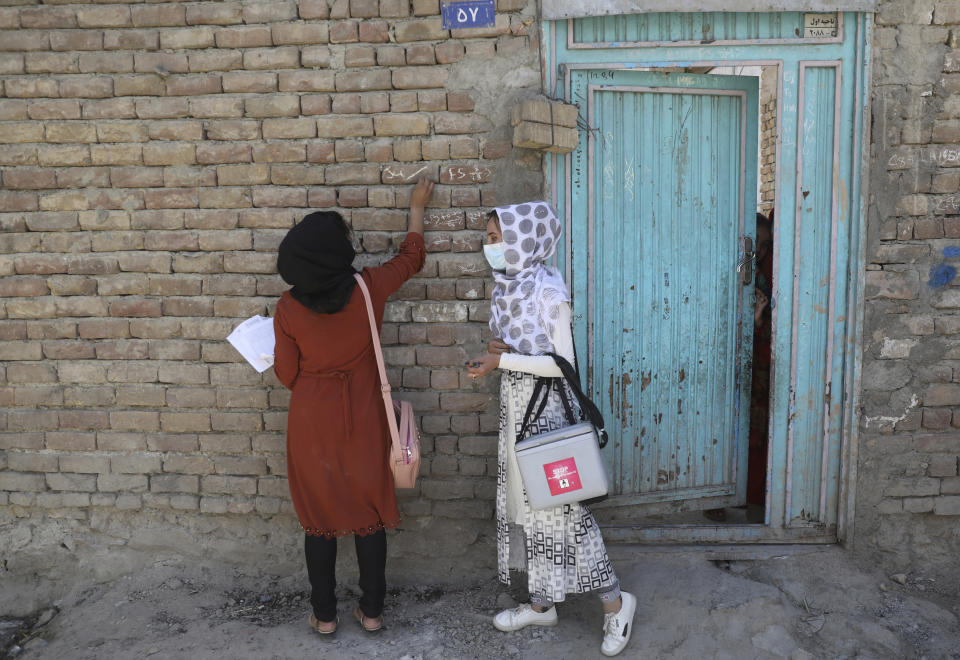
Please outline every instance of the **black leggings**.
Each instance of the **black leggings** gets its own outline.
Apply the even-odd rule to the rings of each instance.
[[[312,588],[311,601],[313,612],[318,620],[327,622],[335,620],[337,616],[336,584],[335,571],[337,551],[337,539],[320,536],[305,535],[305,555],[309,580]],[[386,535],[384,529],[365,536],[355,535],[355,545],[359,568],[359,584],[362,594],[359,600],[359,605],[364,615],[370,618],[376,618],[382,614],[386,592],[385,566],[386,562]]]

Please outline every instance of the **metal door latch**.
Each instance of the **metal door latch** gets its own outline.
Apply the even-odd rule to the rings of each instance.
[[[742,274],[742,284],[746,286],[753,282],[753,263],[756,258],[756,254],[754,250],[754,246],[753,239],[749,237],[743,237],[743,255],[738,264],[737,271]]]

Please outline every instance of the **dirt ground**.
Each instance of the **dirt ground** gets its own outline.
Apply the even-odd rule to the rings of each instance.
[[[586,594],[559,605],[560,626],[501,634],[490,625],[491,614],[526,597],[522,584],[502,588],[493,575],[472,576],[479,582],[453,589],[426,585],[394,588],[387,599],[386,628],[377,634],[363,633],[349,615],[357,596],[355,582],[347,577],[340,592],[341,627],[335,635],[323,638],[307,628],[308,596],[303,576],[273,578],[229,568],[166,562],[110,582],[77,587],[64,598],[23,619],[0,618],[0,656],[39,660],[226,658],[234,659],[375,658],[434,660],[454,658],[599,659],[602,617],[598,600]],[[639,597],[634,637],[622,658],[791,658],[899,658],[960,659],[960,604],[955,585],[938,584],[920,574],[879,575],[856,568],[843,550],[832,548],[767,553],[766,558],[736,561],[711,559],[710,552],[613,546],[609,549],[624,587]],[[17,594],[0,594],[0,608],[6,602]]]

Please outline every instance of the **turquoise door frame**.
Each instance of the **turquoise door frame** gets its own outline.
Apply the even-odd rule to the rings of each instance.
[[[689,18],[702,29],[706,21],[693,15],[652,14],[544,22],[544,82],[557,94],[577,103],[572,90],[577,72],[681,69],[731,65],[772,67],[777,77],[776,221],[774,231],[773,357],[765,524],[759,525],[666,525],[647,527],[614,524],[604,532],[622,540],[670,542],[830,542],[850,537],[856,460],[856,439],[862,308],[862,289],[865,181],[865,135],[869,128],[869,46],[873,24],[868,14],[844,13],[836,37],[811,40],[793,38],[783,25],[794,19],[787,15],[741,15],[725,26],[722,40],[689,41]],[[597,236],[597,219],[584,216],[574,208],[574,178],[587,175],[587,163],[575,161],[576,154],[585,152],[586,131],[581,131],[581,146],[573,155],[547,157],[546,173],[551,195],[565,221],[566,239],[558,260],[574,293],[575,333],[582,359],[594,361],[602,347],[593,346],[588,335],[588,284],[598,276],[576,260],[572,245],[587,245],[591,232]],[[594,395],[601,398],[603,384],[593,382]],[[614,418],[613,404],[604,413]]]

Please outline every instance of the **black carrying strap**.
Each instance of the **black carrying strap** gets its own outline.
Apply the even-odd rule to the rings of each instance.
[[[591,424],[598,430],[598,445],[602,450],[608,442],[608,435],[605,429],[605,422],[597,406],[586,395],[582,390],[578,374],[572,365],[563,357],[553,353],[547,353],[553,359],[563,374],[563,378],[537,378],[534,390],[524,416],[520,432],[517,437],[523,439],[529,424],[533,421],[540,418],[547,404],[551,387],[556,387],[568,420],[571,425],[578,421],[574,415],[563,386],[563,381],[566,380],[577,399],[582,413]],[[534,408],[542,392],[543,396],[534,416]]]
[[[605,424],[602,414],[596,405],[582,390],[578,373],[566,359],[559,355],[552,353],[548,354],[554,359],[578,401],[582,412],[591,423],[596,427],[599,438],[599,445],[601,449],[605,447],[608,441],[608,435],[605,429]]]
[[[542,378],[538,377],[535,382],[535,386],[523,418],[523,422],[520,431],[517,436],[518,439],[524,439],[529,424],[534,420],[539,419],[546,407],[549,397],[549,389],[552,384],[553,378]],[[534,409],[540,396],[544,389],[546,389],[546,393],[540,403],[534,415]]]

